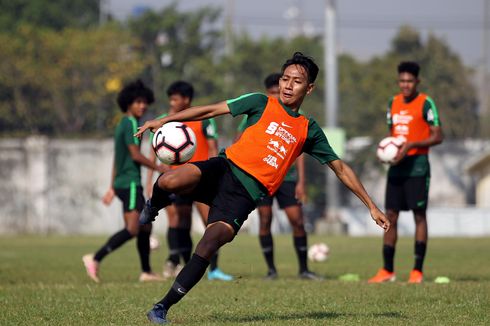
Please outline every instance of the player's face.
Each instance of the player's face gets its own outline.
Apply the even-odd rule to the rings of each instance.
[[[279,85],[278,85],[270,87],[266,91],[268,96],[274,97],[278,99],[279,97],[280,92],[279,89]]]
[[[305,96],[310,93],[314,89],[314,84],[308,82],[308,78],[307,71],[302,66],[298,65],[289,65],[285,70],[279,82],[279,97],[282,102],[287,106],[293,108],[300,106]]]
[[[398,84],[401,92],[404,97],[409,97],[413,96],[416,92],[419,81],[415,76],[411,74],[406,72],[403,72],[399,74],[398,79]]]
[[[189,107],[190,105],[190,99],[179,94],[174,94],[169,97],[169,101],[170,111],[174,112],[178,112],[183,110]]]
[[[128,110],[133,116],[137,118],[141,118],[146,111],[148,107],[148,103],[146,99],[144,98],[137,98],[130,106]]]

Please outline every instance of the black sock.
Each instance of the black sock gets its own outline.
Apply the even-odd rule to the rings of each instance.
[[[152,196],[150,199],[150,205],[155,208],[159,210],[171,204],[171,198],[170,198],[172,194],[162,189],[158,186],[158,180],[154,183],[153,189]]]
[[[178,229],[176,228],[169,227],[167,233],[167,238],[169,253],[169,257],[168,255],[167,261],[170,261],[175,265],[179,264],[180,258],[179,244],[179,240],[178,235],[179,237]]]
[[[394,270],[394,263],[395,247],[388,245],[383,245],[383,255],[384,265],[384,269],[390,272],[393,272]]]
[[[414,250],[415,254],[415,260],[414,269],[420,271],[421,273],[423,269],[423,265],[427,246],[425,242],[416,241]]]
[[[218,251],[211,257],[210,262],[210,271],[213,271],[218,268]]]
[[[129,232],[127,229],[123,229],[112,236],[104,246],[100,248],[98,252],[95,254],[94,259],[95,260],[99,262],[108,254],[118,248],[127,241],[131,239],[133,237]]]
[[[140,230],[137,237],[137,247],[140,259],[141,267],[142,271],[148,273],[152,272],[151,271],[150,262],[150,245],[149,241],[151,233],[151,231],[144,230]]]
[[[167,310],[173,305],[182,299],[192,288],[196,284],[197,284],[204,274],[209,264],[207,260],[201,257],[196,254],[194,254],[191,259],[177,276],[175,281],[170,289],[167,293],[165,297],[157,303],[163,304],[164,308]]]
[[[276,271],[276,268],[274,264],[274,252],[273,239],[271,234],[270,234],[263,236],[259,236],[259,239],[263,254],[265,259],[268,266],[269,271]]]
[[[298,259],[300,273],[301,273],[308,270],[307,265],[307,236],[305,235],[306,236],[297,237],[293,237],[294,239],[294,245]]]
[[[178,236],[179,250],[185,264],[190,260],[192,252],[193,244],[190,232],[190,229],[179,228],[178,230],[177,228]]]

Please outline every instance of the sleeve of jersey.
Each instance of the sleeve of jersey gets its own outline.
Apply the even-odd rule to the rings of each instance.
[[[238,132],[243,132],[246,128],[247,124],[248,116],[244,116],[242,120],[238,126],[237,129]]]
[[[340,159],[331,147],[326,136],[323,131],[314,120],[310,119],[308,130],[308,136],[303,148],[303,152],[307,153],[323,164]]]
[[[433,100],[432,100],[428,95],[424,104],[424,108],[423,116],[425,120],[429,125],[434,126],[440,126],[441,124],[437,108]]]
[[[135,145],[139,145],[140,141],[139,138],[133,136],[138,130],[138,125],[136,119],[132,118],[131,118],[127,120],[126,120],[124,128],[124,140],[126,144],[126,145],[130,145],[134,144]]]
[[[259,110],[263,110],[265,108],[268,99],[266,95],[261,93],[249,93],[234,99],[227,100],[227,104],[233,117],[239,115],[246,114],[250,115]]]
[[[203,121],[202,126],[203,132],[206,138],[209,139],[218,139],[219,136],[217,132],[217,128],[215,120],[212,117],[211,119],[205,120]]]

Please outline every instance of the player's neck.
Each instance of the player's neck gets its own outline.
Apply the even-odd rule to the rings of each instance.
[[[417,92],[416,90],[414,93],[406,97],[404,95],[404,102],[407,103],[408,103],[414,100],[419,94],[418,90]]]

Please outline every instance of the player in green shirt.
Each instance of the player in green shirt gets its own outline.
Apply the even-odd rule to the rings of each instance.
[[[261,199],[283,180],[284,172],[302,152],[310,154],[323,164],[327,164],[344,184],[367,206],[374,221],[385,230],[389,229],[389,221],[373,202],[352,169],[333,152],[324,133],[313,119],[307,119],[300,115],[298,111],[305,97],[312,92],[319,69],[312,59],[297,51],[282,67],[279,100],[258,93],[245,95],[235,99],[185,110],[158,120],[148,121],[141,127],[136,135],[140,137],[145,130],[155,131],[164,124],[171,121],[184,121],[201,120],[227,114],[237,115],[246,114],[250,122],[255,121],[255,125],[246,130],[240,140],[232,145],[219,157],[200,162],[186,164],[161,176],[154,185],[152,198],[148,201],[140,217],[140,223],[151,223],[161,209],[171,203],[171,194],[177,192],[193,196],[196,200],[209,203],[211,207],[205,232],[195,249],[195,253],[176,278],[174,283],[163,299],[156,304],[146,315],[152,323],[162,324],[167,323],[167,313],[170,307],[182,299],[203,276],[212,256],[219,248],[233,239],[252,210],[256,208],[257,201]],[[273,147],[266,145],[270,137],[281,140]],[[256,169],[248,173],[236,164]],[[266,178],[262,182],[251,174]],[[269,147],[276,155],[266,154]]]
[[[304,227],[303,213],[301,203],[306,199],[305,188],[304,155],[300,155],[288,171],[283,182],[277,191],[273,196],[267,196],[261,201],[257,205],[259,216],[259,241],[268,269],[265,279],[272,280],[277,279],[278,275],[274,260],[274,246],[271,231],[271,225],[273,216],[272,209],[273,199],[276,198],[280,208],[284,210],[292,228],[294,247],[297,255],[299,266],[299,277],[303,279],[316,280],[320,280],[321,277],[310,271],[307,264],[307,234]],[[282,75],[279,73],[273,73],[266,77],[264,84],[266,91],[266,95],[279,98],[279,81]],[[239,138],[245,129],[249,126],[247,116],[244,117],[238,128],[239,133],[237,139]]]
[[[122,201],[123,205],[125,227],[110,238],[106,244],[99,249],[96,253],[83,256],[83,261],[88,275],[94,282],[99,282],[98,272],[100,263],[104,257],[134,237],[137,237],[137,247],[140,258],[142,271],[139,278],[140,282],[161,280],[151,269],[149,260],[150,250],[149,240],[151,232],[151,225],[140,225],[137,220],[144,205],[144,200],[141,182],[140,166],[144,165],[151,169],[162,171],[164,170],[142,155],[140,151],[140,139],[133,136],[138,127],[138,119],[142,117],[149,104],[154,102],[154,93],[139,80],[126,85],[119,94],[117,100],[119,106],[124,115],[115,130],[115,149],[114,162],[110,187],[103,199],[104,204],[109,205],[112,201],[115,195]]]

